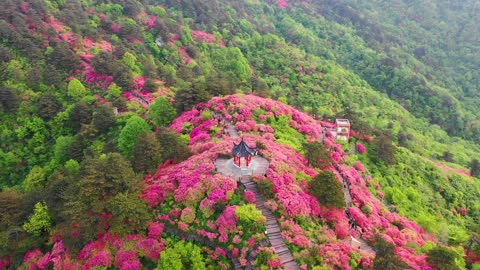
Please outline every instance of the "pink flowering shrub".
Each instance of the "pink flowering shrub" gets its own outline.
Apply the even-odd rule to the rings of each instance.
[[[255,193],[252,192],[252,191],[246,190],[248,191],[245,191],[243,195],[246,201],[253,204],[255,203],[256,199]]]
[[[366,148],[362,145],[364,144],[358,143],[356,145],[356,149],[360,154],[364,154],[366,152]]]
[[[362,163],[357,161],[356,163],[355,161],[354,167],[356,170],[361,172],[365,172],[365,169]]]
[[[288,3],[284,0],[277,0],[277,4],[279,8],[284,8],[288,7]]]
[[[304,234],[304,232],[302,228],[298,225],[293,222],[293,220],[287,220],[280,224],[283,231],[284,230],[282,233],[282,237],[287,241],[292,244],[298,246],[302,248],[308,248],[311,244],[307,237]]]
[[[148,227],[148,237],[155,239],[159,238],[161,235],[163,231],[164,225],[163,223],[155,222],[151,222]]]

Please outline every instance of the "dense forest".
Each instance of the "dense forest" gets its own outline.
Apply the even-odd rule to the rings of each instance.
[[[302,269],[480,269],[480,29],[480,4],[475,0],[387,1],[201,0],[3,0],[0,19],[0,269],[46,269],[232,269],[236,263],[264,269],[283,269],[284,265],[265,231],[270,222],[256,204],[263,200],[296,263]],[[231,125],[251,144],[256,144],[260,154],[270,165],[263,176],[252,178],[261,193],[261,198],[240,182],[221,174],[215,164],[216,159],[231,158],[231,145],[239,142],[227,134]],[[348,141],[336,140],[324,132],[338,118],[348,118],[353,127]],[[356,250],[348,243],[349,236],[363,240],[370,251]]]

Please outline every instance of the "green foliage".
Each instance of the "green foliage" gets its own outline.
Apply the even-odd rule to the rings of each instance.
[[[38,166],[34,166],[30,172],[26,177],[23,183],[23,189],[26,191],[32,191],[39,188],[43,187],[45,183],[46,178],[45,171],[42,167]]]
[[[72,144],[75,140],[75,137],[69,136],[61,136],[56,139],[56,142],[54,148],[54,157],[55,161],[59,164],[63,164],[67,159],[69,149]]]
[[[214,67],[222,72],[229,73],[236,77],[239,81],[244,82],[251,78],[252,71],[250,65],[248,61],[239,49],[235,47],[226,47],[222,48],[220,47],[216,47],[211,49],[211,58],[213,62]]]
[[[156,270],[185,270],[192,269],[205,270],[207,269],[205,259],[201,253],[200,248],[190,242],[178,241],[160,253],[160,259]]]
[[[209,120],[213,117],[210,111],[204,111],[202,114],[202,120],[205,121]]]
[[[143,133],[138,136],[133,147],[133,152],[132,163],[133,169],[137,172],[146,173],[154,171],[159,164],[160,164],[162,152],[160,144],[157,140],[153,132],[148,131]]]
[[[119,4],[106,4],[102,3],[96,7],[96,10],[99,12],[112,15],[114,17],[119,17],[123,15],[123,7]]]
[[[463,258],[456,258],[458,257],[455,251],[452,250],[448,248],[441,246],[436,246],[428,252],[427,262],[432,266],[438,268],[438,269],[453,270],[461,269],[460,267],[456,265],[455,260]]]
[[[80,164],[75,160],[71,159],[67,161],[64,166],[65,168],[66,173],[69,175],[75,176],[79,174],[80,170]]]
[[[118,149],[127,157],[132,157],[133,152],[135,143],[138,137],[143,133],[150,130],[148,123],[144,119],[135,115],[128,119],[126,124],[121,131],[118,138]]]
[[[149,107],[147,115],[149,120],[152,121],[155,126],[162,126],[166,127],[173,121],[177,114],[176,110],[165,97],[158,97]]]
[[[96,130],[97,130],[102,133],[105,133],[109,131],[109,129],[115,125],[115,115],[111,106],[107,105],[101,105],[96,107],[93,113],[92,122]]]
[[[28,217],[28,211],[32,211],[29,208],[27,211],[27,206],[24,195],[16,191],[10,190],[7,190],[0,192],[0,203],[3,207],[0,207],[0,231],[5,232],[7,229],[18,226]]]
[[[116,195],[108,201],[106,208],[110,211],[112,215],[110,231],[121,235],[125,235],[133,231],[140,233],[146,229],[149,221],[153,218],[147,204],[144,200],[140,200],[137,193],[124,192]]]
[[[369,151],[371,157],[375,162],[379,163],[383,163],[386,165],[391,165],[395,163],[395,148],[392,143],[391,139],[385,134],[378,137],[374,138],[370,146]]]
[[[394,245],[388,242],[379,236],[377,235],[375,238],[375,242],[374,247],[376,254],[375,258],[373,261],[373,270],[396,270],[407,269],[408,265],[405,262],[401,261],[399,257],[394,253],[395,247]]]
[[[475,159],[471,161],[470,168],[470,174],[475,177],[480,178],[480,164],[479,160]]]
[[[204,82],[200,81],[196,81],[196,82],[189,86],[180,89],[176,92],[175,99],[175,105],[178,113],[181,113],[185,111],[189,110],[198,103],[207,101],[210,97],[209,93],[206,90]]]
[[[92,110],[90,106],[83,102],[77,102],[74,107],[70,115],[70,122],[73,129],[76,132],[80,131],[82,125],[90,124],[92,119]]]
[[[267,121],[275,131],[276,142],[287,145],[298,151],[302,150],[302,146],[305,142],[305,137],[299,132],[295,129],[290,126],[290,117],[286,116],[281,116],[277,117],[268,117]]]
[[[28,232],[36,236],[40,236],[43,232],[51,229],[52,225],[52,220],[48,212],[48,208],[44,202],[39,202],[35,204],[33,214],[29,218],[27,222],[23,225],[23,229]]]
[[[68,83],[67,90],[67,95],[74,99],[73,100],[77,101],[79,100],[87,94],[87,91],[84,85],[77,79],[73,79]]]
[[[275,193],[273,191],[273,184],[267,179],[262,179],[264,178],[257,180],[257,186],[262,195],[269,199],[273,199],[275,197]]]
[[[4,87],[0,88],[0,113],[11,113],[16,111],[17,110],[20,103],[20,100],[18,96],[13,89],[7,88],[2,88]]]
[[[111,100],[115,98],[117,98],[121,95],[122,91],[122,89],[117,85],[113,83],[113,84],[109,85],[111,86],[107,89],[107,93],[109,96],[109,100]]]
[[[321,171],[310,183],[310,190],[313,195],[316,196],[320,203],[324,205],[329,206],[340,209],[345,207],[344,195],[342,185],[336,178],[334,173],[330,171]]]
[[[188,146],[188,141],[186,141],[179,135],[169,130],[164,129],[160,129],[157,133],[157,138],[161,146],[162,152],[161,157],[162,155],[162,161],[171,160],[178,163],[188,158],[192,154]]]
[[[133,54],[129,52],[125,52],[125,53],[122,58],[122,62],[135,73],[140,74],[141,72],[141,68],[137,59]]]
[[[235,215],[239,218],[239,221],[244,223],[245,224],[256,224],[261,223],[262,220],[265,221],[265,219],[263,216],[262,212],[256,208],[254,204],[243,204],[245,205],[240,205],[236,207],[235,211]]]
[[[149,218],[148,214],[143,201],[138,200],[139,192],[138,178],[133,171],[129,163],[123,156],[118,153],[110,153],[96,158],[87,158],[81,164],[80,173],[76,175],[75,174],[62,193],[63,205],[59,206],[61,210],[60,216],[64,222],[62,226],[67,228],[66,238],[66,245],[75,249],[81,247],[81,244],[89,241],[95,237],[97,233],[105,232],[108,227],[99,226],[94,230],[91,228],[100,222],[109,222],[112,229],[123,235],[132,232],[138,232],[145,228],[146,224],[145,220]],[[109,213],[114,211],[117,215],[108,220],[100,216],[104,213]],[[69,233],[74,230],[80,233],[79,237],[74,238],[70,238]],[[75,223],[77,228],[70,227]],[[125,224],[133,224],[129,227]]]
[[[316,142],[308,143],[304,143],[302,146],[304,154],[309,163],[309,165],[315,167],[320,168],[324,168],[330,165],[332,161],[330,155],[330,154],[325,148],[324,144],[319,142],[314,141]]]
[[[51,119],[56,116],[56,115],[61,109],[61,105],[53,94],[49,92],[41,96],[38,102],[38,103],[37,107],[39,116],[44,120],[47,121]]]

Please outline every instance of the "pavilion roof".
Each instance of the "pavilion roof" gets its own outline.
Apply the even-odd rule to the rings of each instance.
[[[232,143],[234,144],[232,151],[233,156],[242,157],[253,156],[257,152],[257,148],[248,146],[244,140],[243,141],[243,137],[241,141],[239,144]]]

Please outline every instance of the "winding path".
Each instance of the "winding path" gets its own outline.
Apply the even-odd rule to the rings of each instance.
[[[262,194],[259,191],[256,184],[252,179],[252,175],[264,175],[269,165],[268,161],[264,157],[255,156],[252,163],[253,169],[247,170],[233,170],[226,168],[228,164],[228,160],[222,159],[217,159],[216,164],[219,172],[227,176],[235,179],[245,186],[246,190],[253,192],[256,196],[256,200],[255,204],[257,209],[259,209],[266,218],[266,233],[270,244],[271,244],[283,265],[284,269],[297,270],[301,269],[295,261],[293,256],[289,250],[281,234],[281,231],[276,218],[271,211],[264,206],[265,201]],[[226,126],[226,130],[231,138],[238,138],[240,137],[237,131],[231,122],[224,119],[223,120]],[[256,256],[256,249],[249,254],[248,261],[254,260]]]
[[[340,172],[340,171],[337,166],[339,166],[337,164],[333,163],[335,169],[342,179],[344,197],[345,199],[346,209],[347,209],[352,206],[352,196],[350,186],[350,184]],[[360,245],[359,249],[367,253],[374,254],[375,254],[375,252],[373,248],[366,243],[363,239],[359,237],[360,238],[353,238],[360,243]],[[354,221],[351,216],[347,215],[348,219],[349,217],[350,224],[354,224]],[[361,234],[360,230],[359,232],[356,226],[351,229],[355,229],[361,236]]]
[[[333,166],[336,171],[341,178],[342,179],[342,183],[345,203],[346,207],[346,209],[350,208],[353,205],[352,200],[352,195],[351,191],[350,184],[343,175],[340,171],[337,164],[333,161]],[[352,238],[354,239],[360,243],[359,249],[367,253],[375,255],[376,253],[372,247],[365,242],[365,240],[360,237],[358,238]],[[347,214],[347,218],[349,219],[350,224],[354,224],[355,223],[351,216]],[[319,142],[324,142],[322,141],[326,138],[324,134],[322,134],[319,139]],[[357,232],[361,235],[361,233],[356,226],[349,229],[353,229],[358,231]]]

